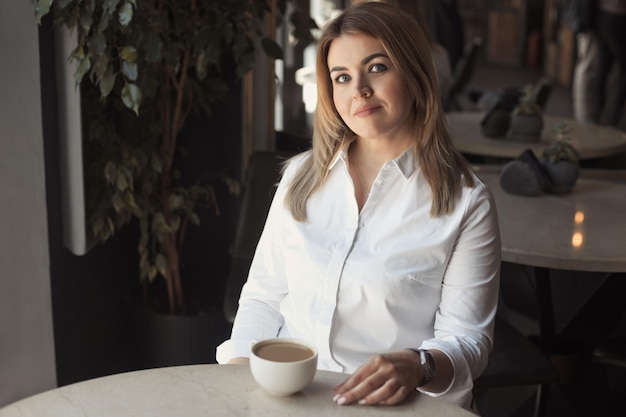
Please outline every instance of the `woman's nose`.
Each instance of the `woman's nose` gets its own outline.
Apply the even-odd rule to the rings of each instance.
[[[354,93],[354,98],[358,98],[369,97],[372,95],[372,89],[367,85],[359,85],[355,88]]]

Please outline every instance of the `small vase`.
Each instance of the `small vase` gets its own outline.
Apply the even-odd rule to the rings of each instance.
[[[534,142],[539,140],[540,138],[543,127],[543,118],[541,114],[514,114],[511,119],[511,128],[508,135],[513,139],[528,142]]]
[[[580,166],[576,163],[568,161],[560,161],[553,163],[543,160],[542,164],[548,173],[552,180],[552,185],[546,187],[545,191],[549,193],[560,194],[570,193],[576,184],[580,171]]]

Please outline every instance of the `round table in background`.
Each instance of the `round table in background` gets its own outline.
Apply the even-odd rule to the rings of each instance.
[[[500,173],[498,167],[494,170],[482,170],[478,168],[478,176],[492,191],[498,213],[502,245],[502,261],[537,267],[593,272],[622,273],[626,271],[626,183],[581,177],[570,194],[547,194],[531,197],[509,194],[502,189],[499,182]]]
[[[516,140],[507,137],[501,138],[488,138],[482,135],[481,122],[485,115],[481,112],[454,112],[446,114],[450,135],[455,146],[461,153],[465,154],[488,157],[511,159],[517,158],[524,150],[531,149],[538,158],[544,149],[549,145],[552,135],[552,128],[564,120],[572,129],[569,134],[572,144],[579,153],[581,159],[592,159],[612,156],[626,151],[626,133],[614,128],[590,124],[579,123],[569,118],[544,115],[544,126],[540,140],[536,142],[528,142]]]
[[[415,417],[476,417],[473,413],[445,401],[415,392],[405,403],[394,406],[361,406],[357,405],[339,406],[333,402],[333,387],[344,380],[347,375],[319,370],[309,386],[293,396],[283,397],[272,396],[258,387],[246,365],[193,365],[128,372],[94,379],[66,386],[29,397],[0,409],[0,417],[48,416],[61,417],[108,417],[131,416],[135,417],[248,416],[271,417],[275,416],[326,417],[410,416]]]
[[[606,179],[584,177],[584,171],[570,194],[546,194],[531,197],[509,194],[502,189],[499,182],[500,173],[499,168],[482,168],[478,167],[477,175],[490,189],[494,197],[499,221],[503,261],[526,266],[533,268],[535,277],[535,288],[539,303],[540,339],[548,352],[557,345],[558,335],[582,322],[593,322],[584,318],[603,315],[603,325],[612,322],[615,317],[609,317],[609,307],[618,311],[624,309],[620,290],[611,290],[601,291],[598,286],[573,316],[557,330],[554,312],[549,270],[596,272],[606,274],[602,285],[611,285],[605,288],[623,288],[626,273],[626,183],[608,174]],[[607,294],[611,297],[618,295],[619,303],[608,302]]]

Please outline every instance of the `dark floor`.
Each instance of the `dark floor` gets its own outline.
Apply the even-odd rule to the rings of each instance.
[[[545,417],[582,416],[600,416],[623,415],[623,406],[621,400],[626,391],[626,370],[615,367],[607,367],[591,363],[585,351],[566,358],[566,369],[574,371],[575,376],[571,382],[550,386]],[[477,403],[483,417],[514,417],[533,416],[536,388],[532,386],[491,389],[477,393]],[[543,75],[540,70],[523,68],[494,67],[482,64],[478,67],[467,91],[492,91],[497,88],[520,86],[538,81]],[[546,106],[545,113],[566,117],[572,117],[571,91],[569,87],[554,82],[552,92]],[[519,329],[526,334],[536,334],[538,327],[532,311],[519,311],[510,307],[509,316]],[[626,155],[621,155],[615,158],[601,161],[602,167],[615,168],[626,168]],[[626,132],[626,110],[618,127]],[[467,109],[472,110],[472,101],[466,101]],[[509,280],[510,271],[505,271]],[[504,275],[502,285],[506,284]],[[622,409],[619,413],[612,411]]]

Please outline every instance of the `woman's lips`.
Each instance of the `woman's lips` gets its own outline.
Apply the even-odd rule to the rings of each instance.
[[[380,106],[372,105],[363,105],[365,106],[361,106],[355,111],[354,116],[357,117],[366,117],[373,113],[379,109],[380,109]]]

